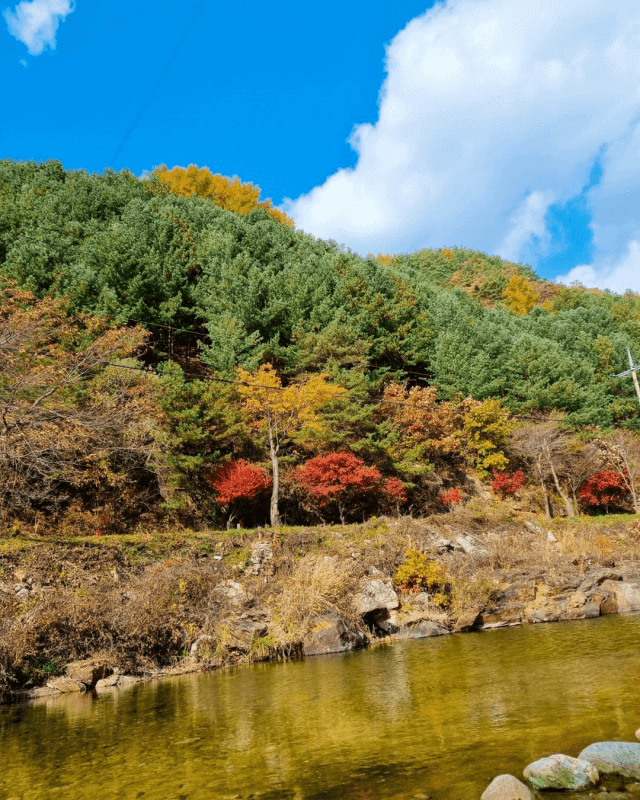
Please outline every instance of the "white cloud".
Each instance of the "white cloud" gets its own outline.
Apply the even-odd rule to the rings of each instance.
[[[576,281],[588,287],[606,288],[618,293],[622,293],[629,289],[640,293],[640,241],[630,241],[626,252],[620,261],[612,265],[601,263],[595,267],[584,265],[578,266],[571,270],[566,275],[560,276],[555,280],[567,284]]]
[[[10,34],[26,45],[31,55],[40,55],[45,48],[56,49],[56,34],[60,21],[64,21],[67,15],[73,12],[75,8],[71,0],[25,0],[17,5],[14,11],[7,9],[3,12]]]
[[[590,193],[595,241],[600,259],[621,260],[631,241],[640,240],[640,130],[634,127],[640,111],[640,6],[633,0],[531,0],[448,0],[411,21],[392,41],[386,51],[386,77],[381,89],[378,121],[356,126],[350,140],[359,158],[354,169],[341,169],[308,193],[282,204],[303,230],[347,244],[357,251],[409,251],[419,247],[468,246],[514,258],[533,258],[550,244],[544,221],[550,202],[562,204],[581,193],[602,147],[606,146],[602,184]]]

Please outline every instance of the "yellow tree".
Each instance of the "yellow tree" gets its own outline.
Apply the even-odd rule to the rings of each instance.
[[[532,310],[539,298],[539,292],[530,281],[519,275],[514,275],[509,280],[508,284],[503,293],[503,299],[507,307],[515,314],[520,316],[528,314]]]
[[[468,453],[473,459],[479,475],[486,476],[491,469],[503,470],[508,464],[508,460],[502,449],[506,444],[509,437],[515,428],[515,423],[510,417],[509,411],[501,405],[500,401],[496,399],[487,399],[483,401],[479,401],[469,398],[462,403],[464,414],[464,421],[462,430],[457,433]]]
[[[255,426],[263,432],[268,442],[273,477],[270,515],[272,528],[280,525],[279,503],[279,453],[283,442],[296,436],[304,430],[320,430],[323,424],[317,412],[325,406],[337,399],[347,391],[343,388],[327,382],[325,375],[314,375],[285,387],[271,364],[264,364],[254,374],[239,368],[236,373],[240,383],[239,392],[244,402],[244,407]]]
[[[177,196],[188,197],[194,194],[212,201],[219,206],[240,215],[247,215],[255,208],[263,208],[274,219],[293,228],[295,224],[293,219],[275,207],[270,199],[260,201],[260,188],[252,183],[242,183],[237,176],[230,178],[217,174],[213,174],[207,167],[199,168],[194,164],[186,168],[177,166],[169,170],[166,165],[162,165],[154,171],[153,175],[159,183]]]

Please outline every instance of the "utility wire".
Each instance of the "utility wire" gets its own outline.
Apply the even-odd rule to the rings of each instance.
[[[200,0],[181,37],[166,63],[162,72],[143,103],[131,125],[125,134],[109,163],[108,167],[112,167],[130,137],[134,131],[157,90],[167,75],[180,50],[183,46],[200,12],[205,6],[206,0]]]

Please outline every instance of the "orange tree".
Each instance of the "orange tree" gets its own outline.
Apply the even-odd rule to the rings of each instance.
[[[318,411],[346,393],[346,389],[328,382],[324,375],[313,375],[299,380],[285,387],[271,364],[264,364],[254,374],[240,368],[236,373],[240,384],[238,388],[246,412],[255,430],[266,439],[272,466],[272,493],[270,511],[271,526],[280,526],[279,502],[280,482],[279,455],[284,442],[296,439],[302,442],[309,433],[320,431],[324,425]]]

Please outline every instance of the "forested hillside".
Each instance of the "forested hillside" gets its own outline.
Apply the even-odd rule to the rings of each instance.
[[[628,368],[626,347],[640,355],[640,298],[542,282],[529,268],[458,247],[362,258],[338,245],[302,233],[253,186],[202,171],[160,169],[145,181],[125,172],[99,175],[65,171],[57,161],[42,164],[1,161],[0,166],[0,353],[2,512],[12,518],[31,519],[40,514],[103,520],[116,529],[150,512],[246,524],[266,521],[271,493],[271,520],[360,519],[369,514],[449,508],[469,492],[468,475],[506,482],[524,468],[550,513],[636,505],[631,457],[640,423],[632,381],[611,376]],[[588,478],[609,471],[610,494],[584,494]]]

